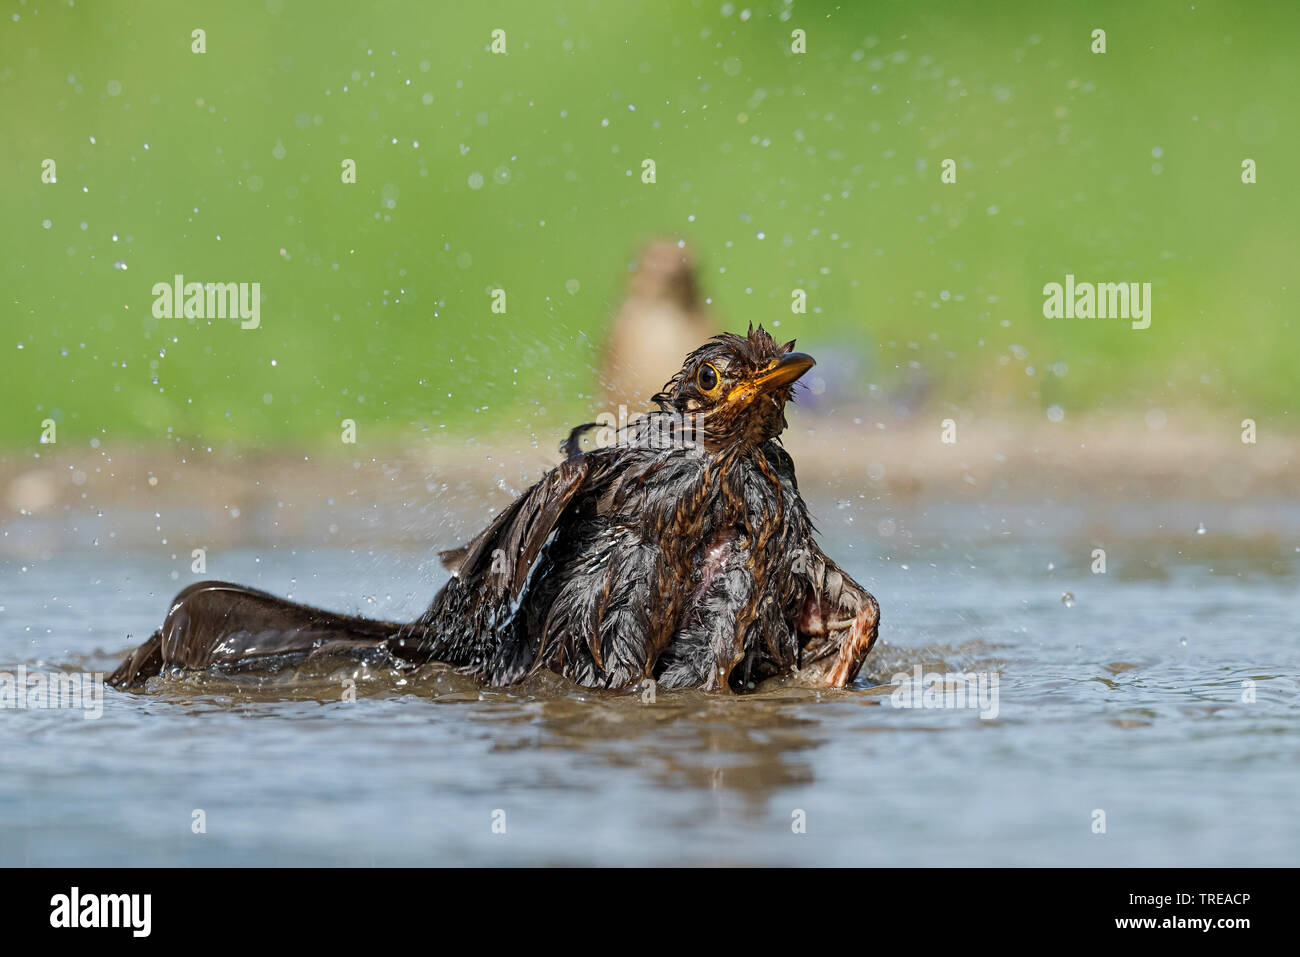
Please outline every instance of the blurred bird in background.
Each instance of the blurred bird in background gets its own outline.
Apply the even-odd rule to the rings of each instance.
[[[626,298],[610,324],[601,369],[606,400],[612,412],[621,404],[626,406],[629,414],[648,410],[652,398],[679,369],[679,358],[722,330],[715,319],[702,305],[694,257],[683,241],[662,239],[646,244],[630,277]]]

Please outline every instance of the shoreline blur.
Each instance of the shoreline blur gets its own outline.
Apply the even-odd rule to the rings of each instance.
[[[151,547],[167,536],[164,529],[210,547],[292,540],[323,545],[386,544],[414,548],[455,546],[560,460],[560,429],[551,435],[420,436],[408,443],[388,441],[350,451],[198,452],[108,442],[97,449],[41,448],[38,455],[0,453],[0,555],[37,555],[58,540],[81,541],[94,526],[96,548]],[[1059,424],[1015,421],[961,421],[956,445],[943,445],[937,416],[890,423],[862,418],[821,418],[795,408],[784,440],[795,461],[801,487],[824,526],[848,508],[884,547],[898,515],[942,511],[957,528],[1025,508],[1044,508],[1058,515],[1081,511],[1092,525],[1105,524],[1112,506],[1142,505],[1149,514],[1184,503],[1192,516],[1211,508],[1219,531],[1232,524],[1245,536],[1282,532],[1288,505],[1300,500],[1300,436],[1266,433],[1257,445],[1244,445],[1228,421],[1212,432],[1204,420],[1171,419],[1156,431],[1141,423],[1078,422],[1068,431]],[[45,526],[48,533],[33,537],[29,525]],[[154,521],[140,520],[141,511],[154,511]]]

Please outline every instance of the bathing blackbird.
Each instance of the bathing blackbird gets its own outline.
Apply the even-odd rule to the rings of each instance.
[[[133,686],[167,668],[273,671],[313,659],[358,658],[400,668],[445,661],[493,686],[513,683],[546,668],[591,688],[627,688],[653,678],[661,687],[742,690],[767,677],[792,674],[824,686],[843,687],[853,680],[877,637],[879,610],[876,600],[821,551],[797,486],[792,459],[778,441],[795,382],[815,361],[752,325],[747,335],[721,334],[691,353],[647,414],[621,429],[579,426],[564,445],[568,457],[504,510],[469,545],[441,554],[452,576],[423,615],[411,623],[384,622],[326,612],[225,582],[190,585],[175,598],[163,624],[108,680],[117,687]]]

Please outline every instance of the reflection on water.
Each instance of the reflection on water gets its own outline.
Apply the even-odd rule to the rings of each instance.
[[[827,546],[882,599],[882,641],[854,688],[834,693],[773,681],[749,696],[598,694],[543,675],[518,688],[486,690],[441,665],[405,675],[349,669],[276,676],[190,676],[156,678],[148,694],[108,692],[98,721],[58,711],[0,711],[0,864],[788,863],[797,864],[1292,864],[1300,847],[1293,798],[1300,780],[1296,590],[1300,559],[1287,529],[1236,538],[1174,533],[1108,537],[1110,574],[1089,573],[1092,538],[928,533],[918,519],[907,542],[878,543],[843,529]],[[0,560],[0,668],[110,670],[122,653],[158,622],[173,591],[176,563],[136,551],[111,556],[56,550],[40,560]],[[416,613],[438,582],[409,556],[316,549],[217,555],[207,571],[342,610],[395,618]],[[973,709],[895,708],[892,677],[924,672],[999,674],[999,715],[983,721]],[[1106,811],[1107,833],[1092,833],[1097,809]]]

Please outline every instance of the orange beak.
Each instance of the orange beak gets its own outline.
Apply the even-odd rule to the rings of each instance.
[[[750,400],[760,393],[771,392],[794,382],[816,364],[814,359],[806,353],[791,352],[785,355],[767,370],[735,386],[728,395],[729,402]]]

